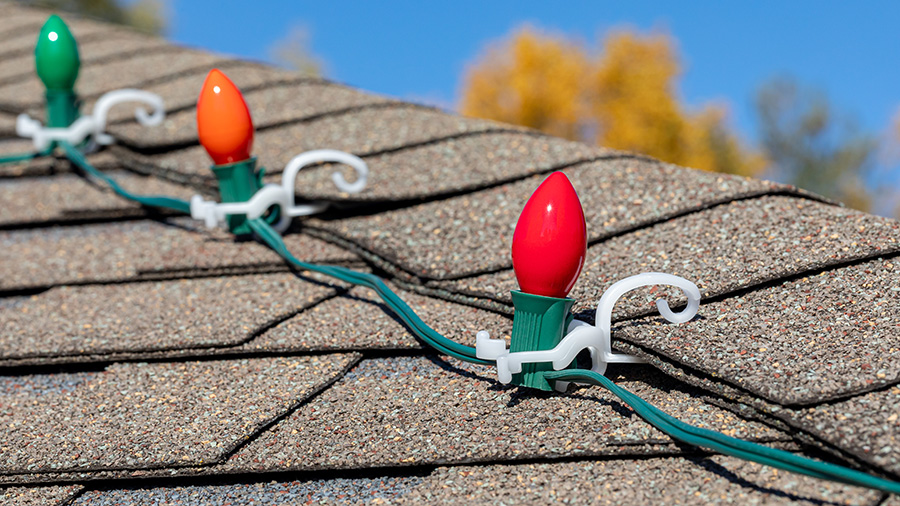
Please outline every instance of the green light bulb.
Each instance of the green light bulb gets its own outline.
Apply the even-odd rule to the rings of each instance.
[[[72,90],[78,75],[80,64],[80,60],[76,41],[67,26],[59,16],[51,15],[41,29],[35,51],[36,68],[38,75],[48,90]]]

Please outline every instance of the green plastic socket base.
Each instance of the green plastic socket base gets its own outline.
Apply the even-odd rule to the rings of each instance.
[[[220,196],[223,203],[246,202],[263,186],[262,181],[265,169],[256,170],[256,156],[246,160],[229,164],[211,166],[211,169],[218,180]],[[245,235],[253,232],[247,222],[246,216],[240,215],[229,215],[227,219],[229,230],[236,235]]]
[[[569,311],[576,300],[569,298],[557,298],[528,294],[517,290],[511,292],[515,310],[511,337],[510,352],[549,350],[555,347],[565,335],[568,325],[573,318]],[[553,371],[551,363],[535,363],[531,364],[523,364],[521,373],[512,375],[512,384],[548,391],[553,389],[551,385],[544,377],[544,373]]]
[[[72,89],[64,90],[47,89],[45,93],[47,117],[47,126],[51,128],[66,128],[72,125],[79,116],[79,102],[75,93]]]

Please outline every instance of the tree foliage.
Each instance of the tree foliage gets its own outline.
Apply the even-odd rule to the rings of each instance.
[[[598,55],[593,56],[580,44],[557,35],[543,33],[526,26],[513,34],[509,40],[494,45],[469,70],[465,78],[460,109],[463,114],[523,125],[562,137],[595,142],[603,146],[640,152],[671,162],[703,169],[746,175],[757,175],[765,168],[765,158],[746,150],[727,126],[727,112],[724,107],[710,104],[695,112],[688,111],[678,99],[677,83],[681,70],[672,39],[664,34],[641,35],[631,31],[617,31],[607,37]]]
[[[303,74],[310,76],[321,76],[322,62],[309,51],[310,30],[302,25],[296,25],[291,27],[286,36],[274,43],[269,49],[269,55],[271,60],[279,65],[289,69],[298,71]]]
[[[836,113],[823,93],[802,88],[790,78],[778,78],[762,86],[757,94],[756,103],[760,121],[761,141],[772,163],[772,170],[779,178],[803,188],[841,201],[854,208],[866,210],[871,206],[871,198],[863,185],[863,178],[872,167],[878,143],[875,137],[863,133],[848,119]]]

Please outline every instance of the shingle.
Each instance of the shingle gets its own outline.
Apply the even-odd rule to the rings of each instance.
[[[323,81],[311,80],[307,82],[287,83],[279,86],[265,87],[243,93],[251,113],[258,134],[262,130],[278,123],[294,121],[355,107],[390,102],[387,98],[374,95],[361,93],[351,88]],[[109,129],[118,137],[136,146],[142,147],[166,145],[178,145],[197,142],[196,111],[193,107],[166,116],[161,126],[149,129],[133,122],[113,126]],[[189,89],[193,92],[195,101],[201,90],[200,85]],[[198,73],[201,85],[206,72]],[[209,63],[210,70],[216,65]]]
[[[331,174],[337,168],[331,165],[312,167],[299,173],[296,185],[306,197],[333,200],[377,201],[414,199],[474,190],[588,159],[605,156],[618,156],[616,152],[559,139],[526,133],[498,133],[467,136],[365,158],[370,171],[366,190],[359,194],[349,195],[339,193],[331,181]],[[348,179],[352,172],[347,170]]]
[[[0,313],[0,358],[55,357],[159,350],[233,346],[250,339],[264,328],[334,293],[334,287],[306,280],[289,273],[264,275],[175,280],[171,281],[90,286],[58,287],[18,302]]]
[[[203,83],[209,69],[196,69],[198,70],[172,79],[142,87],[141,89],[158,95],[163,99],[166,110],[171,112],[187,109],[194,110]],[[246,92],[252,89],[275,82],[298,79],[294,73],[256,63],[237,60],[218,62],[217,67],[224,71],[237,86]],[[166,145],[172,143],[171,132],[131,128],[126,129],[116,123],[134,120],[134,112],[127,107],[112,109],[109,116],[110,124],[108,131],[132,144],[149,145]],[[196,138],[196,132],[192,132],[192,138]],[[92,102],[88,101],[88,108]]]
[[[510,266],[510,240],[521,210],[534,190],[546,176],[538,175],[524,180],[475,193],[374,215],[327,222],[317,220],[313,223],[397,263],[407,270],[427,278],[456,277]],[[677,168],[673,166],[633,159],[618,159],[582,164],[563,170],[579,192],[587,223],[588,236],[591,241],[716,203],[783,188],[769,183],[719,174]],[[544,170],[564,161],[564,156],[583,155],[566,149],[570,144],[557,144],[552,140],[530,138],[520,160],[541,160],[526,153],[538,151],[537,146],[550,144],[562,149],[557,160],[540,162],[537,166]],[[413,191],[412,174],[404,172],[397,181],[406,181],[401,188]],[[390,172],[394,164],[371,165],[373,175],[381,170]],[[420,187],[435,191],[437,186],[420,183]],[[459,185],[459,178],[453,178],[446,183]],[[508,141],[511,136],[500,136]]]
[[[439,112],[399,105],[387,108],[380,106],[376,108],[356,110],[344,114],[330,115],[286,126],[261,131],[254,137],[254,152],[258,154],[260,164],[266,167],[266,174],[275,175],[276,182],[280,182],[280,174],[287,163],[295,156],[305,151],[317,149],[335,149],[360,154],[401,147],[451,135],[498,128],[493,122],[468,120]],[[212,162],[203,147],[197,146],[168,154],[142,158],[142,162],[151,166],[155,165],[169,171],[212,177],[209,167]],[[305,194],[308,181],[298,186],[298,193]],[[319,176],[331,181],[330,175],[319,172]],[[191,133],[196,138],[196,127]]]
[[[264,506],[306,504],[321,504],[338,505],[368,503],[379,504],[394,500],[422,482],[422,477],[383,477],[379,478],[339,478],[313,481],[267,482],[206,486],[189,486],[93,491],[86,492],[74,502],[72,506],[106,506],[130,504],[153,505],[191,504],[195,506],[244,505]]]
[[[5,386],[0,397],[4,409],[0,416],[5,432],[3,457],[0,461],[0,469],[4,473],[102,469],[122,469],[207,464],[220,458],[262,427],[326,385],[357,359],[351,355],[327,355],[312,357],[280,357],[224,361],[114,364],[102,372],[92,373],[70,391],[60,392],[50,387],[38,392],[10,388],[10,384],[28,386],[32,381],[47,382],[41,375],[0,378],[0,386]]]
[[[643,272],[664,272],[684,277],[697,284],[704,298],[724,294],[770,281],[849,261],[867,258],[896,251],[900,245],[900,223],[853,210],[786,196],[767,196],[761,198],[737,201],[612,238],[589,247],[581,277],[570,295],[577,300],[575,311],[593,310],[603,292],[615,281]],[[440,284],[445,288],[466,293],[477,293],[509,303],[509,290],[518,289],[512,270]],[[622,318],[655,311],[653,303],[664,291],[657,293],[642,289],[624,296],[616,307],[614,317]],[[684,303],[681,293],[672,291],[669,304]]]
[[[419,348],[419,343],[410,332],[369,288],[356,287],[347,294],[328,300],[281,323],[244,345],[242,349],[250,351],[345,350],[368,349],[396,349]],[[424,322],[450,339],[469,345],[473,345],[475,334],[480,330],[488,330],[495,338],[509,335],[512,323],[508,318],[486,311],[393,288],[399,297],[407,303]]]
[[[75,220],[100,217],[109,218],[144,215],[145,211],[137,204],[118,196],[106,187],[72,174],[65,174],[52,177],[0,180],[0,201],[3,205],[0,209],[0,226],[48,222],[58,223]],[[176,185],[151,177],[146,177],[120,172],[109,173],[125,190],[144,195],[163,195],[188,200],[196,191],[187,187]]]
[[[8,114],[0,112],[0,138],[6,138],[4,137],[15,138],[16,136],[15,130],[16,128],[16,115]],[[8,141],[3,141],[4,144]]]
[[[199,67],[213,66],[223,58],[206,53],[172,47],[164,51],[153,51],[146,55],[124,60],[117,60],[86,66],[79,74],[76,90],[81,97],[92,97],[116,89],[133,87],[140,88],[142,83],[149,80],[178,74]],[[27,80],[0,87],[0,104],[13,110],[21,110],[42,104],[44,87],[35,74]]]
[[[252,471],[280,469],[320,469],[430,464],[586,455],[628,454],[633,455],[680,451],[670,440],[599,389],[580,390],[568,396],[535,394],[502,386],[488,378],[494,377],[493,369],[454,361],[447,363],[424,357],[364,360],[338,383],[229,458],[225,469]],[[748,439],[783,440],[784,436],[771,428],[736,417],[697,398],[698,392],[687,390],[642,366],[616,378],[619,384],[687,422]]]
[[[102,37],[91,37],[84,41],[79,41],[79,53],[81,57],[81,71],[89,73],[95,64],[138,56],[141,51],[168,46],[164,39],[142,35],[137,33],[123,30],[104,33]],[[6,84],[25,80],[35,74],[35,58],[32,50],[15,57],[10,57],[0,60],[0,83]],[[35,31],[32,42],[32,49],[36,43],[38,31]]]
[[[900,474],[900,441],[897,436],[900,432],[900,387],[895,385],[888,388],[853,397],[843,401],[823,404],[818,406],[793,410],[786,410],[784,414],[796,425],[830,443],[864,460],[895,474]]]
[[[495,504],[513,505],[550,504],[715,504],[757,505],[794,504],[819,505],[823,504],[876,505],[881,494],[870,490],[829,482],[785,472],[730,457],[717,456],[706,458],[687,458],[673,457],[636,460],[610,460],[520,465],[463,466],[438,469],[407,493],[399,497],[397,504],[466,505]]]
[[[900,358],[900,294],[896,286],[896,268],[892,260],[878,260],[826,272],[703,305],[700,311],[701,317],[685,324],[670,325],[655,317],[621,325],[614,330],[616,338],[634,343],[749,390],[779,404],[812,403],[896,381],[900,373],[894,365]]]
[[[31,487],[12,487],[0,488],[0,501],[7,506],[49,506],[66,504],[72,497],[84,488],[80,485],[67,485],[65,486]]]
[[[33,230],[0,231],[0,291],[77,283],[121,281],[157,277],[171,273],[179,275],[266,269],[287,270],[286,265],[279,256],[260,243],[236,240],[226,232],[217,230],[212,231],[189,228],[176,221],[169,225],[151,221],[91,225],[76,227],[55,227]],[[355,257],[339,248],[302,234],[292,234],[285,237],[288,247],[299,258],[316,262],[353,261]]]
[[[19,162],[0,164],[0,179],[9,178],[43,176],[72,172],[72,164],[60,156],[50,155]],[[0,141],[0,156],[26,154],[35,152],[34,146],[31,140],[25,139],[11,139]],[[86,160],[97,168],[107,170],[121,167],[119,161],[107,150],[87,155]]]

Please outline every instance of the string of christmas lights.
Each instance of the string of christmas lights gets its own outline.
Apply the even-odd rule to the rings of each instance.
[[[686,321],[696,314],[700,299],[693,284],[674,276],[656,273],[610,289],[598,305],[596,332],[587,323],[574,321],[569,311],[574,301],[566,297],[580,274],[586,251],[585,220],[579,199],[567,178],[561,173],[552,173],[530,197],[516,226],[512,248],[513,265],[521,291],[513,291],[515,310],[510,350],[481,334],[475,348],[452,341],[430,327],[378,277],[342,267],[305,263],[292,255],[274,226],[283,226],[294,200],[286,201],[281,191],[293,191],[293,180],[280,190],[262,184],[263,171],[256,169],[256,159],[250,156],[253,137],[252,118],[239,90],[220,72],[214,69],[208,76],[198,104],[198,129],[200,141],[212,158],[224,204],[185,201],[162,196],[142,196],[129,193],[87,161],[83,154],[94,142],[111,140],[103,131],[106,113],[73,136],[71,130],[81,119],[74,87],[80,65],[74,37],[59,17],[51,16],[41,30],[35,52],[37,72],[47,89],[48,129],[37,128],[31,119],[21,122],[33,136],[43,132],[47,146],[32,153],[0,158],[0,162],[17,162],[51,154],[59,146],[68,159],[90,176],[106,183],[116,194],[142,204],[194,214],[224,209],[216,206],[247,203],[262,194],[273,203],[262,210],[236,207],[241,212],[224,212],[225,222],[234,234],[252,234],[295,267],[373,289],[415,335],[439,352],[469,362],[498,365],[515,357],[540,357],[518,361],[519,372],[511,370],[509,382],[545,391],[572,382],[599,385],[618,397],[650,424],[679,441],[800,474],[900,494],[900,483],[833,464],[814,460],[688,425],[669,415],[601,375],[607,361],[640,362],[636,357],[612,353],[609,347],[609,322],[612,305],[622,292],[642,284],[662,282],[681,287],[690,301],[682,313],[673,313],[663,301],[657,303],[661,313],[672,322]],[[593,370],[576,369],[572,357],[585,346],[590,350],[595,361]],[[569,342],[561,361],[541,358]],[[145,95],[131,93],[130,98],[155,103]],[[335,176],[335,183],[361,189]],[[364,184],[365,171],[355,166]],[[138,119],[150,117],[138,110]]]

